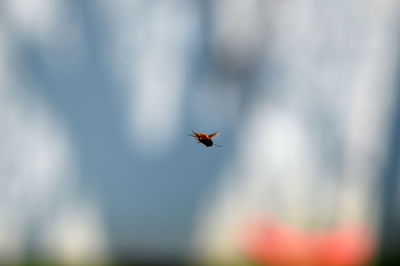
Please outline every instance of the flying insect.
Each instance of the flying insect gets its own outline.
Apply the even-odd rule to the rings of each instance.
[[[208,147],[215,146],[220,147],[222,146],[213,143],[213,139],[217,138],[222,133],[218,131],[208,135],[204,133],[197,133],[193,131],[191,132],[194,134],[189,134],[189,136],[193,136],[197,141],[197,143],[201,143]]]

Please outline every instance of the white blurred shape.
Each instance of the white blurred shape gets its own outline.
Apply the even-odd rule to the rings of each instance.
[[[374,18],[373,23],[370,28],[368,41],[365,45],[365,52],[362,59],[362,63],[355,75],[352,90],[349,94],[352,101],[348,108],[348,113],[343,120],[345,132],[345,170],[343,174],[345,178],[345,182],[340,211],[341,220],[353,221],[359,219],[360,207],[367,202],[371,192],[371,184],[363,180],[372,180],[378,183],[381,174],[386,152],[386,143],[392,117],[391,112],[395,103],[392,91],[396,91],[396,73],[398,66],[398,41],[393,36],[398,37],[397,28],[389,25],[397,24],[399,9],[399,4],[391,1],[381,1],[378,6],[377,2],[372,2]],[[366,220],[373,220],[375,223],[379,223],[376,210],[373,215],[367,212],[362,212],[362,218]],[[379,200],[371,202],[376,209],[379,204]]]
[[[270,37],[265,52],[268,62],[278,74],[271,87],[271,75],[265,75],[264,83],[258,85],[266,91],[265,95],[274,95],[273,100],[267,97],[255,100],[238,133],[237,152],[233,157],[232,166],[222,173],[220,188],[213,196],[206,199],[203,210],[199,214],[199,226],[196,236],[198,248],[206,257],[231,258],[241,254],[240,233],[246,221],[271,216],[287,224],[305,229],[341,227],[349,224],[377,228],[377,209],[378,195],[373,193],[384,159],[382,140],[386,140],[394,87],[398,43],[398,23],[399,6],[396,1],[385,1],[382,6],[379,1],[329,1],[322,4],[317,0],[301,1],[266,1],[264,6],[269,30],[260,33],[260,38]],[[227,44],[239,37],[241,32],[228,31],[225,36]],[[229,8],[220,10],[229,18],[233,20],[236,13]],[[247,20],[257,20],[252,17],[250,11]]]
[[[22,235],[23,231],[19,230],[19,226],[18,221],[14,221],[9,217],[5,217],[4,211],[0,211],[2,212],[0,219],[0,263],[6,263],[13,262],[19,259],[23,251],[23,237]]]
[[[102,224],[100,223],[101,219],[98,209],[94,204],[88,204],[86,200],[84,204],[80,203],[62,208],[57,216],[53,220],[49,221],[48,225],[44,232],[43,243],[44,250],[48,257],[52,258],[65,264],[74,265],[80,265],[86,263],[105,263],[107,256],[106,238]]]
[[[23,78],[17,70],[23,68],[14,56],[17,51],[8,37],[13,36],[4,25],[0,24],[0,78],[0,145],[0,263],[14,263],[24,259],[28,250],[38,255],[42,247],[34,245],[41,239],[41,232],[47,233],[47,219],[52,219],[52,210],[61,203],[65,205],[77,198],[76,192],[79,179],[79,156],[62,117],[57,115],[37,94],[33,93],[38,85],[33,81],[21,82]],[[81,204],[89,214],[84,217],[78,210],[77,217],[73,217],[73,211],[69,210],[68,221],[78,221],[73,224],[74,231],[87,231],[88,225],[93,226],[94,235],[86,234],[82,249],[91,254],[87,246],[93,247],[92,243],[96,243],[100,246],[106,242],[100,225],[102,221],[98,209],[90,209],[93,205],[86,205],[84,200]],[[68,251],[63,249],[65,245],[60,242],[54,242],[53,249]],[[43,4],[43,11],[46,12],[46,2],[39,1],[38,5]],[[25,8],[35,8],[32,0]],[[17,11],[20,12],[31,12],[41,14],[40,9],[35,11]],[[18,5],[14,8],[24,8],[20,1]],[[20,84],[29,84],[32,88],[26,88]],[[15,20],[29,19],[16,16]],[[31,34],[23,31],[19,34]],[[45,36],[36,36],[41,38]]]
[[[126,9],[124,5],[115,5],[107,6],[111,11],[111,21],[116,29],[116,35],[113,39],[112,44],[115,48],[112,56],[117,69],[121,69],[121,77],[127,89],[122,93],[126,96],[127,112],[128,134],[133,146],[145,154],[161,153],[167,150],[177,141],[181,127],[184,87],[189,73],[188,64],[196,38],[197,26],[197,16],[194,5],[183,1],[166,2],[162,1],[152,2],[151,9],[144,1],[138,2],[131,8],[132,12],[120,12],[120,9]]]
[[[224,58],[230,61],[229,66],[230,67],[234,68],[243,64],[247,65],[248,61],[257,56],[257,52],[261,44],[262,44],[260,36],[266,28],[260,27],[261,25],[259,19],[263,17],[262,8],[262,1],[258,0],[250,0],[246,1],[234,0],[218,0],[211,3],[214,5],[213,12],[214,10],[213,18],[216,21],[212,41],[214,41],[217,49],[218,49],[216,56],[224,55],[228,57]]]
[[[54,25],[57,17],[57,9],[60,1],[50,0],[5,0],[4,4],[5,10],[17,27],[17,30],[25,36],[41,39],[45,38]]]
[[[0,117],[2,121],[0,128],[0,141],[2,148],[0,152],[0,218],[0,233],[5,237],[0,237],[0,254],[4,252],[9,257],[3,257],[10,260],[21,259],[25,250],[32,247],[26,245],[31,241],[37,241],[37,239],[28,239],[30,230],[34,223],[41,222],[36,230],[47,225],[44,219],[49,213],[55,198],[66,200],[63,195],[71,196],[76,186],[77,170],[76,162],[72,159],[74,157],[71,143],[62,124],[54,119],[44,105],[39,104],[38,100],[31,95],[29,102],[9,91],[8,98],[0,98]]]
[[[251,215],[270,214],[302,224],[307,224],[309,212],[307,208],[301,208],[309,202],[309,186],[315,180],[318,166],[314,165],[312,141],[307,128],[297,114],[282,111],[262,106],[255,106],[248,121],[241,129],[240,136],[247,136],[240,141],[238,150],[242,151],[237,155],[234,163],[235,167],[224,172],[220,189],[217,193],[219,199],[204,208],[198,217],[202,217],[200,229],[197,233],[197,245],[201,253],[213,256],[230,256],[237,245],[241,234],[240,228]]]

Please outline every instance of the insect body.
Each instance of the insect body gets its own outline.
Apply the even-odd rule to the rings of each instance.
[[[188,136],[193,136],[198,142],[196,143],[201,143],[208,147],[213,146],[213,145],[216,146],[221,147],[220,145],[214,144],[212,140],[218,137],[221,133],[218,131],[213,133],[209,135],[208,135],[204,133],[197,133],[193,131],[192,130],[193,135],[191,134]]]

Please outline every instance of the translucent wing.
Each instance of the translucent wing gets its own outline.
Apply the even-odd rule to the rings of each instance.
[[[194,134],[189,134],[189,136],[193,136],[193,137],[197,139],[195,140],[199,140],[199,137],[197,133],[193,131],[191,132]]]
[[[216,132],[215,132],[209,135],[210,138],[213,139],[217,138],[217,137],[222,133],[218,131]]]

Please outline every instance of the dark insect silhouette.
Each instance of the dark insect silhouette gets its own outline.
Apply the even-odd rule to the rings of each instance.
[[[193,136],[197,141],[197,143],[201,143],[208,147],[213,146],[221,147],[222,146],[213,143],[213,139],[217,138],[221,133],[218,131],[208,135],[204,133],[197,133],[193,131],[191,132],[194,134],[189,134],[189,136]]]

